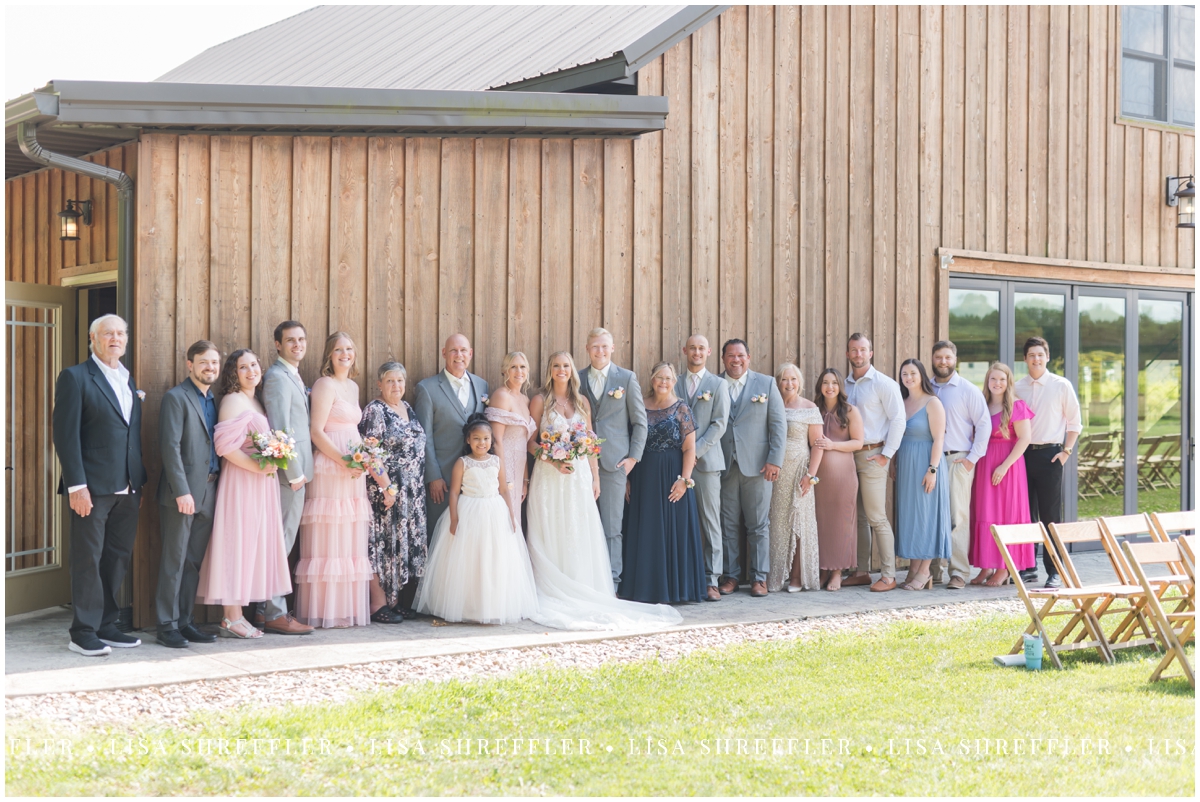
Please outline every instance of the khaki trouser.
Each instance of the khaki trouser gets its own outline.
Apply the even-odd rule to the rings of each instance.
[[[857,571],[869,571],[871,567],[872,536],[874,536],[880,557],[882,578],[895,579],[895,536],[886,511],[888,469],[869,459],[882,453],[882,447],[864,451],[856,452],[854,456],[859,480],[858,517]]]
[[[968,559],[971,535],[970,508],[973,489],[974,466],[968,471],[964,464],[954,461],[968,457],[969,452],[959,451],[944,454],[940,470],[948,470],[950,478],[950,501],[952,554],[949,563],[949,576],[958,576],[967,581],[970,577],[970,567]],[[932,577],[935,582],[941,582],[946,560],[935,560],[931,568]]]

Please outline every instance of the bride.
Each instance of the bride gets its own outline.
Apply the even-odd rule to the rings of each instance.
[[[569,463],[536,459],[527,499],[528,547],[539,598],[539,615],[532,620],[554,628],[603,630],[664,627],[681,623],[682,616],[670,606],[633,603],[615,598],[608,552],[596,502],[600,490],[597,460],[580,457]],[[588,402],[580,393],[580,380],[569,352],[561,351],[550,356],[545,387],[529,402],[530,416],[539,425],[529,442],[529,451],[535,452],[542,432],[563,430],[581,420],[591,431],[593,427]]]

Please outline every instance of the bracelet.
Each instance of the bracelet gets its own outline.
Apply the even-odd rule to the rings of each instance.
[[[683,481],[688,489],[691,489],[695,487],[695,481],[692,479],[683,477],[682,475],[679,475],[676,481]]]

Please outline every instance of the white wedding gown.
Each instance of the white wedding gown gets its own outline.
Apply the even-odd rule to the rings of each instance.
[[[615,597],[607,546],[592,488],[592,474],[586,458],[575,459],[573,474],[563,474],[551,464],[537,460],[532,473],[526,508],[528,522],[527,543],[538,596],[538,613],[531,619],[542,625],[567,630],[623,630],[656,629],[681,624],[682,616],[670,606],[645,604],[621,600]],[[548,426],[561,429],[582,418],[576,413],[570,422],[555,410],[549,414]]]

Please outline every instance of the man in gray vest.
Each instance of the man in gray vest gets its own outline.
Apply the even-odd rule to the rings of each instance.
[[[611,362],[614,343],[612,334],[598,326],[589,333],[586,343],[591,365],[580,377],[581,388],[591,407],[593,431],[604,440],[599,460],[600,493],[597,503],[607,543],[614,586],[619,586],[623,565],[623,524],[627,476],[642,456],[648,430],[643,394],[634,373]]]
[[[157,494],[159,506],[162,548],[158,583],[156,593],[157,643],[169,648],[186,648],[189,643],[213,643],[217,636],[197,629],[192,620],[200,567],[205,555],[212,530],[220,464],[213,440],[218,413],[211,387],[216,381],[221,367],[220,353],[212,341],[200,340],[190,346],[186,354],[187,378],[164,394],[160,410],[159,430],[162,468]]]
[[[449,481],[455,460],[461,455],[464,446],[463,429],[470,415],[484,412],[489,383],[467,370],[473,357],[473,350],[467,336],[455,333],[446,340],[442,352],[445,370],[421,381],[417,387],[415,413],[426,435],[425,480],[427,487],[427,530],[431,542],[438,520],[449,504]]]
[[[295,544],[305,499],[305,486],[315,475],[311,440],[308,391],[299,373],[299,365],[306,353],[306,329],[300,322],[289,320],[279,324],[273,333],[278,358],[264,373],[262,399],[271,430],[286,430],[294,438],[299,459],[291,461],[287,468],[278,472],[286,552],[290,554]],[[266,601],[262,617],[256,616],[255,625],[262,625],[264,632],[285,635],[305,635],[313,633],[313,627],[300,623],[289,613],[284,595]]]
[[[721,520],[721,475],[726,466],[721,439],[727,427],[730,403],[727,382],[707,371],[705,365],[711,354],[709,342],[703,335],[693,334],[683,346],[686,366],[681,389],[685,401],[691,411],[696,425],[694,482],[702,537],[707,585],[706,600],[712,602],[722,599],[718,589],[720,575],[723,569],[723,534]]]
[[[744,518],[747,534],[748,560],[751,573],[751,596],[764,597],[768,594],[766,583],[769,567],[769,515],[773,483],[777,478],[785,455],[787,426],[782,398],[772,377],[750,371],[750,357],[747,344],[741,339],[732,339],[723,344],[722,355],[725,370],[722,376],[728,384],[731,404],[728,424],[721,441],[727,467],[722,477],[721,508],[724,538],[724,574],[718,587],[721,594],[732,594],[737,588],[741,571],[739,533],[739,524]]]

